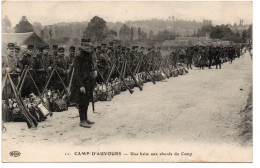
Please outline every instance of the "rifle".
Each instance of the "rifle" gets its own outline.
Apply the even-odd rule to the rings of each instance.
[[[54,73],[56,73],[64,88],[64,90],[68,96],[70,95],[64,83],[56,69],[56,64],[52,70],[51,74],[49,75],[48,80],[42,92],[42,96],[43,95],[47,88],[50,82],[51,78],[52,78]]]
[[[117,66],[115,64],[115,68],[117,72],[119,75],[119,76],[121,79],[123,83],[129,91],[131,94],[135,91],[129,88],[129,87],[125,82],[124,78],[120,72]]]
[[[23,101],[20,95],[19,95],[17,90],[13,82],[9,73],[8,72],[8,76],[11,86],[12,89],[16,100],[19,107],[21,108],[23,116],[25,117],[25,120],[28,126],[28,128],[35,127],[37,127],[38,124],[36,119],[30,114]]]
[[[71,95],[71,91],[72,81],[74,76],[74,72],[75,70],[73,66],[71,76],[69,83],[68,90],[69,95]]]
[[[126,61],[126,66],[128,69],[130,75],[133,79],[140,90],[141,92],[143,90],[142,86],[140,86],[137,80],[133,74],[132,73]]]
[[[166,76],[169,79],[170,77],[167,74],[163,68],[162,66],[162,60],[158,63],[159,60],[155,64],[158,66],[159,69],[161,69]],[[158,64],[160,64],[158,65]]]
[[[157,84],[156,83],[152,76],[147,68],[147,64],[149,64],[148,62],[146,65],[145,63],[143,67],[146,73],[150,78],[153,83],[153,84]],[[145,59],[145,58],[143,59],[147,62]]]

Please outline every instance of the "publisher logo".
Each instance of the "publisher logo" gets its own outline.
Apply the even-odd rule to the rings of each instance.
[[[12,151],[8,154],[12,157],[18,157],[22,154],[18,151]]]

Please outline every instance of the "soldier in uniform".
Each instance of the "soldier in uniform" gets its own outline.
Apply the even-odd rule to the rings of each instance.
[[[7,48],[7,57],[4,61],[3,59],[3,65],[4,63],[3,67],[7,68],[7,71],[11,73],[18,73],[22,70],[20,70],[21,66],[20,68],[20,62],[19,58],[16,57],[15,47],[14,43],[8,43]]]
[[[87,115],[89,103],[93,95],[94,82],[97,75],[97,73],[95,69],[94,68],[94,64],[92,56],[92,52],[90,50],[90,39],[82,39],[81,42],[80,53],[76,58],[74,64],[75,62],[75,74],[72,85],[72,92],[71,99],[73,103],[77,103],[78,105],[79,114],[80,118],[80,122],[79,126],[86,128],[90,128],[91,126],[90,125],[95,123],[89,120]]]
[[[186,57],[186,61],[187,67],[188,69],[192,69],[191,64],[192,66],[193,54],[193,50],[192,49],[194,48],[189,47],[191,48],[187,48]]]
[[[210,46],[208,52],[208,58],[209,62],[208,69],[211,69],[213,59],[214,51],[212,47],[213,46]]]
[[[221,57],[220,59],[221,55],[221,48],[219,47],[217,47],[215,53],[214,54],[214,58],[216,66],[216,69],[218,69],[218,65],[220,70],[221,68]]]
[[[55,67],[56,67],[56,69],[60,76],[63,82],[65,82],[66,79],[68,75],[69,71],[69,69],[67,69],[67,62],[64,56],[64,52],[65,50],[63,47],[59,47],[58,49],[58,53],[57,57],[55,57],[53,62]],[[59,78],[57,77],[59,76],[56,76],[54,77],[55,81],[54,86],[55,84],[55,90],[59,90],[61,93],[64,89],[63,86]]]

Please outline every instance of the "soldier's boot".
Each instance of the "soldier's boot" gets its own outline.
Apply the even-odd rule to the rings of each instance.
[[[87,124],[91,125],[95,123],[95,122],[88,120],[87,112],[85,113],[86,117],[85,115],[86,120],[84,120],[88,123]]]
[[[88,120],[85,121],[90,125],[95,124],[95,122]]]
[[[85,121],[81,121],[79,125],[81,127],[87,128],[91,128],[91,126]]]

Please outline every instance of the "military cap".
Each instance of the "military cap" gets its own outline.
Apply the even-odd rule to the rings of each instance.
[[[15,49],[15,44],[13,43],[8,43],[7,48],[10,49]]]
[[[120,44],[119,46],[118,44],[117,48],[121,48]]]
[[[19,52],[20,51],[20,47],[18,45],[17,47],[16,45],[15,50]]]
[[[50,49],[49,45],[45,45],[44,47],[43,45],[43,49]]]
[[[28,47],[28,50],[33,50],[34,49],[34,45],[28,45],[27,49]]]
[[[160,50],[161,48],[162,47],[158,47],[156,48]]]
[[[39,46],[38,45],[37,50],[42,51],[43,51],[44,47],[45,46]]]
[[[132,49],[128,48],[126,49],[129,51]]]
[[[114,44],[112,40],[110,43],[109,41],[109,44],[110,46]]]
[[[52,48],[53,46],[53,50],[57,50],[58,49],[58,45],[53,45]]]
[[[106,44],[104,43],[102,43],[101,46],[106,46]]]
[[[107,47],[110,49],[113,49],[113,47],[111,46]]]
[[[75,46],[70,46],[69,50],[71,51],[75,51]]]
[[[144,47],[140,47],[140,49],[144,49]]]
[[[132,46],[132,49],[135,49],[135,46]]]
[[[100,49],[101,49],[101,46],[99,45],[95,48]]]
[[[125,50],[126,48],[127,47],[122,47],[122,50]]]
[[[58,50],[58,52],[64,52],[64,47],[59,47]]]
[[[82,38],[81,41],[81,43],[90,43],[91,41],[91,39],[87,38]]]

